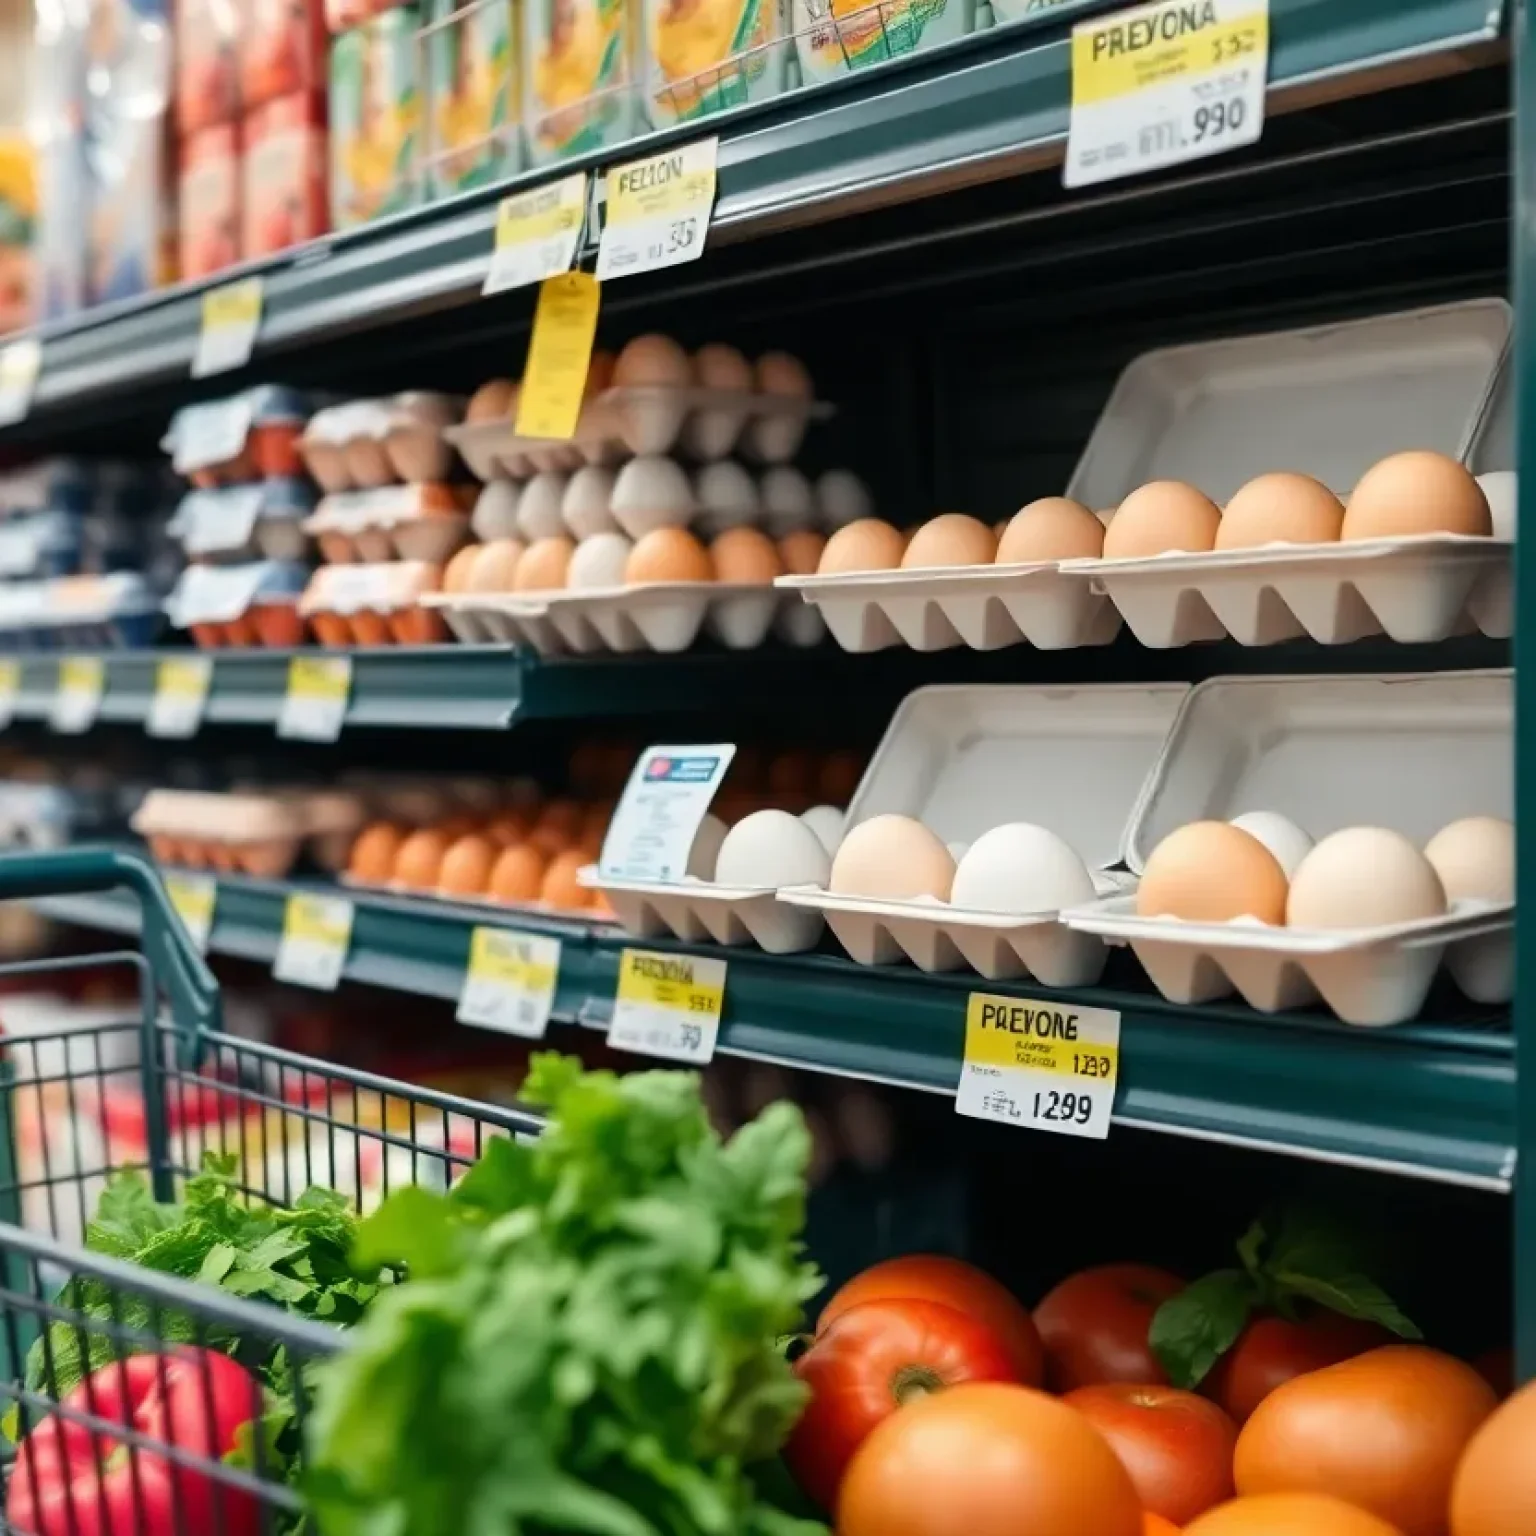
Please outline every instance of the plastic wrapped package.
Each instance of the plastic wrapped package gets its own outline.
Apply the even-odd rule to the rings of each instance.
[[[248,116],[244,124],[241,195],[241,255],[246,259],[287,249],[325,233],[329,227],[327,179],[327,130],[323,96],[299,95],[274,99]]]
[[[281,385],[261,385],[226,399],[184,407],[174,415],[160,446],[171,456],[174,469],[202,488],[266,478],[295,477],[303,473],[297,445],[314,404],[308,395]]]
[[[538,164],[619,144],[635,136],[641,128],[637,89],[639,0],[524,0],[525,118],[530,156]]]
[[[428,0],[426,54],[428,97],[426,156],[430,194],[443,197],[495,181],[523,169],[520,54],[513,0],[483,0],[472,7],[456,5],[456,0]]]
[[[410,6],[389,10],[338,36],[331,46],[329,111],[330,149],[330,206],[332,227],[345,229],[415,204],[419,197],[416,157],[421,114],[417,39],[418,11]]]
[[[788,52],[783,0],[644,0],[644,68],[648,117],[658,127],[694,120],[717,111],[774,97],[785,89]]]
[[[300,479],[286,478],[211,489],[194,489],[181,500],[168,531],[182,546],[189,559],[222,563],[242,563],[257,559],[300,560],[307,554],[309,540],[301,524],[314,508],[315,496],[308,484]]]
[[[180,275],[187,280],[207,276],[235,263],[239,256],[241,162],[237,124],[225,123],[205,127],[185,139],[179,147],[178,200],[178,260]]]
[[[235,566],[194,565],[186,568],[164,606],[173,627],[190,631],[196,644],[204,648],[260,645],[275,648],[291,648],[304,642],[306,626],[297,609],[297,600],[310,574],[302,564],[270,560]]]

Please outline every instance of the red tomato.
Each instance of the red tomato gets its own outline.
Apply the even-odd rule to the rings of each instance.
[[[816,1330],[822,1333],[842,1313],[865,1302],[887,1299],[927,1300],[961,1311],[992,1331],[1007,1347],[1018,1380],[1027,1385],[1038,1385],[1042,1378],[1041,1341],[1028,1311],[1004,1286],[980,1269],[957,1259],[931,1255],[911,1255],[878,1263],[850,1280],[824,1305]]]
[[[178,1463],[146,1447],[129,1456],[128,1446],[106,1430],[96,1434],[79,1422],[50,1413],[33,1427],[20,1446],[7,1491],[5,1518],[11,1528],[36,1536],[256,1536],[262,1522],[258,1498],[210,1472]],[[65,1397],[59,1407],[125,1427],[203,1461],[217,1462],[235,1447],[237,1430],[260,1413],[260,1385],[242,1366],[218,1352],[182,1347],[163,1355],[140,1355],[102,1367]]]
[[[1058,1392],[1106,1382],[1167,1384],[1167,1377],[1147,1342],[1152,1317],[1161,1303],[1184,1288],[1185,1282],[1168,1271],[1142,1264],[1122,1263],[1086,1269],[1060,1282],[1035,1308],[1034,1320],[1044,1346],[1048,1384]]]
[[[794,1369],[813,1395],[785,1448],[785,1458],[804,1491],[825,1509],[832,1510],[846,1465],[875,1425],[909,1402],[966,1381],[1012,1382],[1018,1380],[1009,1353],[1001,1340],[977,1321],[950,1307],[924,1300],[891,1300],[867,1302],[840,1314],[797,1362]]]
[[[1397,1340],[1381,1326],[1352,1319],[1327,1310],[1319,1310],[1304,1320],[1295,1322],[1273,1315],[1253,1319],[1201,1385],[1201,1393],[1219,1403],[1239,1426],[1246,1422],[1258,1405],[1273,1389],[1298,1376],[1336,1364]]]
[[[1071,1391],[1062,1400],[1086,1416],[1113,1449],[1132,1480],[1144,1509],[1180,1526],[1234,1495],[1232,1460],[1238,1429],[1221,1409],[1200,1396],[1171,1387],[1120,1383],[1091,1386]]]

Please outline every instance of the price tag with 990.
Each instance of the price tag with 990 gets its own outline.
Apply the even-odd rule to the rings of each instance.
[[[1072,37],[1072,99],[1064,179],[1067,187],[1079,187],[1155,170],[1258,142],[1263,130],[1269,35],[1269,0],[1163,0],[1077,24]]]
[[[217,880],[212,876],[188,873],[173,873],[163,877],[167,896],[200,953],[206,952],[214,921],[218,891]]]
[[[543,1038],[552,1010],[562,948],[557,938],[489,927],[477,927],[472,931],[469,962],[455,1018],[460,1022],[530,1039]]]
[[[340,735],[349,703],[352,674],[351,658],[346,656],[295,656],[290,661],[286,691],[277,722],[277,734],[284,738],[325,742],[336,741]]]
[[[283,929],[272,973],[275,979],[329,991],[336,989],[342,976],[350,946],[354,910],[351,902],[343,898],[293,893],[285,904]]]
[[[64,734],[79,734],[89,730],[96,720],[105,686],[105,661],[100,657],[65,657],[59,663],[57,683],[50,713],[50,726],[54,732]]]
[[[244,366],[250,359],[261,323],[264,297],[263,279],[256,276],[207,291],[202,296],[200,333],[191,371],[193,378],[201,378]]]
[[[148,735],[163,738],[189,738],[196,734],[200,726],[212,679],[213,659],[207,656],[164,658],[157,663],[155,691],[146,721]]]
[[[713,1057],[723,1003],[727,966],[723,959],[668,954],[625,948],[622,953],[617,992],[607,1036],[608,1044],[618,1049],[695,1065],[706,1065]]]
[[[668,268],[701,258],[716,192],[717,137],[677,147],[608,171],[605,180],[605,220],[600,240],[596,274],[600,281]]]
[[[1114,1011],[1015,997],[972,993],[967,1008],[965,1050],[955,1108],[962,1115],[1075,1136],[1102,1139],[1108,1136],[1118,1070],[1120,1015]]]
[[[587,208],[588,178],[582,171],[549,185],[503,199],[498,206],[493,255],[482,292],[486,296],[540,282],[570,270],[580,241]]]

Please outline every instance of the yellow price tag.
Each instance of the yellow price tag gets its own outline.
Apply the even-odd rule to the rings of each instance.
[[[457,1012],[458,1021],[528,1038],[543,1038],[552,1011],[562,949],[558,939],[493,927],[477,927],[472,931],[468,969]]]
[[[680,146],[608,171],[605,180],[605,217],[596,269],[599,280],[662,269],[698,259],[702,254],[717,187],[718,138],[712,138]]]
[[[595,338],[600,298],[600,284],[590,273],[572,272],[545,280],[541,285],[515,425],[517,436],[568,440],[575,434]]]
[[[273,971],[275,979],[333,991],[341,979],[350,945],[353,921],[353,904],[345,898],[306,894],[291,894],[285,903],[283,929]]]
[[[628,1051],[701,1065],[713,1058],[724,999],[727,965],[724,959],[626,949],[622,951],[615,1002],[607,1038],[610,1045]]]
[[[104,658],[93,656],[63,658],[59,665],[57,686],[50,714],[50,725],[55,732],[73,734],[85,732],[95,723],[105,687],[105,663]]]
[[[967,1006],[964,1055],[956,1106],[959,1114],[1101,1140],[1108,1134],[1118,1073],[1120,1021],[1119,1012],[1039,999],[972,993]]]
[[[20,694],[22,681],[22,667],[19,658],[0,658],[0,727],[8,725],[14,716]]]
[[[277,724],[277,735],[287,738],[320,741],[335,741],[340,734],[349,703],[352,678],[352,662],[349,656],[320,656],[298,655],[290,660],[286,691]]]
[[[157,663],[155,692],[146,722],[146,730],[150,735],[165,738],[187,738],[195,735],[200,725],[213,675],[213,658],[205,656],[166,657]]]
[[[177,912],[199,952],[206,952],[214,921],[218,892],[217,881],[211,876],[188,873],[171,873],[164,876],[165,889],[172,906]]]
[[[498,206],[493,257],[482,292],[486,295],[531,285],[569,270],[575,259],[585,221],[588,197],[588,179],[585,173],[576,173],[549,185],[503,199]]]
[[[240,367],[249,361],[262,318],[264,295],[263,279],[256,276],[206,291],[202,296],[199,340],[192,367],[192,377],[198,378]]]

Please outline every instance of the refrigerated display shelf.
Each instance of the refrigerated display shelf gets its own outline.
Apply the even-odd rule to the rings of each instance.
[[[1492,1190],[1509,1190],[1515,1169],[1515,1071],[1512,1039],[1502,1021],[1487,1016],[1377,1030],[1353,1028],[1310,1014],[1263,1016],[1230,1004],[1181,1009],[1129,984],[1056,993],[1024,983],[988,983],[969,975],[930,976],[905,968],[865,968],[832,953],[777,957],[749,949],[714,950],[653,940],[640,944],[603,925],[497,913],[470,906],[353,892],[355,918],[344,978],[420,996],[455,1000],[462,990],[473,926],[487,923],[558,936],[563,944],[554,1018],[602,1030],[609,1020],[621,953],[625,946],[727,957],[728,975],[718,1047],[722,1052],[939,1093],[953,1093],[960,1070],[967,996],[973,991],[1065,999],[1122,1013],[1121,1072],[1114,1114],[1116,1124]],[[276,955],[286,897],[295,890],[334,890],[311,882],[267,882],[221,878],[210,950],[268,964]],[[127,898],[63,897],[38,904],[50,917],[120,934],[137,931],[137,909]]]
[[[122,400],[146,386],[180,386],[189,394],[204,291],[252,271],[264,277],[263,320],[254,355],[259,364],[328,341],[476,301],[489,265],[498,197],[582,167],[596,169],[712,132],[720,138],[712,243],[745,239],[999,178],[1057,158],[1068,128],[1071,23],[1117,7],[1112,0],[1041,0],[1039,14],[845,79],[645,139],[352,231],[337,233],[265,261],[83,315],[42,331],[43,361],[28,420],[0,436],[18,437],[66,410],[111,397]],[[1500,0],[1271,0],[1271,93],[1344,95],[1420,74],[1455,71],[1465,50],[1497,39],[1505,21]],[[530,295],[514,298],[531,311]]]

